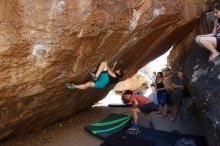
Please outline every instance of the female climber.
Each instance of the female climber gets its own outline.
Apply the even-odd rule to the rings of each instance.
[[[118,82],[119,78],[121,78],[123,77],[123,73],[120,69],[116,70],[115,71],[115,67],[117,63],[118,62],[114,62],[114,63],[111,69],[109,67],[107,64],[107,62],[105,61],[100,64],[96,73],[97,74],[90,72],[90,74],[94,80],[95,81],[90,81],[86,83],[78,85],[69,83],[66,84],[66,87],[69,89],[77,89],[84,90],[90,88],[102,89],[104,88],[111,83],[116,84]]]

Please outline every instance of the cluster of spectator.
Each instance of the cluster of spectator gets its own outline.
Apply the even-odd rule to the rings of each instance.
[[[164,77],[162,72],[154,73],[155,77],[151,84],[150,83],[151,89],[155,92],[156,92],[157,97],[157,101],[156,102],[151,100],[151,99],[146,97],[142,95],[137,94],[129,90],[125,90],[122,94],[122,98],[123,102],[124,102],[131,105],[132,112],[134,120],[134,124],[133,129],[138,129],[138,122],[137,124],[138,118],[138,114],[136,113],[140,112],[144,113],[145,116],[148,122],[148,124],[149,128],[153,128],[150,113],[157,110],[157,114],[161,114],[163,117],[167,117],[167,109],[168,97],[168,93],[167,89],[170,88],[169,81]],[[182,70],[178,70],[176,74],[176,76],[172,76],[171,82],[172,88],[172,98],[174,106],[174,111],[173,118],[170,119],[170,122],[173,123],[181,118],[182,114],[181,109],[181,107],[183,103],[183,99],[185,96],[185,90],[184,75]]]
[[[171,89],[172,99],[174,106],[174,117],[171,119],[170,120],[171,122],[175,122],[176,120],[181,118],[181,110],[180,110],[183,103],[183,99],[185,96],[185,84],[183,70],[182,71],[181,69],[177,71],[176,75],[173,76],[171,80],[168,77],[164,78],[162,72],[158,72],[156,76],[156,79],[154,85],[155,86],[154,91],[158,92],[157,93],[158,107],[158,113],[163,115],[165,118],[167,115],[167,111],[168,95],[168,91],[166,91]],[[171,85],[168,84],[172,83],[171,84]],[[169,80],[171,81],[168,81]]]

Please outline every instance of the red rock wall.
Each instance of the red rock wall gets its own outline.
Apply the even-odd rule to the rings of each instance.
[[[93,70],[101,61],[106,60],[111,62],[117,59],[121,68],[125,70],[125,78],[129,77],[148,62],[154,58],[162,54],[181,38],[187,34],[195,24],[200,16],[209,6],[211,0],[205,2],[201,0],[139,0],[77,0],[15,0],[1,0],[0,5],[0,78],[1,82],[0,87],[0,139],[12,134],[23,133],[38,129],[55,121],[66,117],[95,103],[106,95],[112,86],[102,91],[92,89],[85,91],[69,91],[63,86],[67,82],[81,83],[89,80],[89,71]]]

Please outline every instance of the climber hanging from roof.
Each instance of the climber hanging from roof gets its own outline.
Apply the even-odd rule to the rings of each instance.
[[[107,64],[107,62],[105,61],[100,64],[96,73],[97,74],[90,72],[90,74],[94,80],[95,81],[90,81],[86,83],[78,85],[69,83],[66,84],[66,87],[69,89],[77,89],[84,90],[90,88],[102,89],[109,85],[111,83],[116,84],[118,82],[119,78],[122,78],[123,76],[123,72],[119,69],[115,70],[115,65],[116,67],[117,62],[114,62],[114,63],[111,69],[109,67]]]
[[[209,57],[209,61],[213,61],[220,53],[219,54],[220,50],[220,4],[219,2],[215,2],[217,3],[214,3],[213,8],[213,13],[216,18],[215,23],[214,21],[214,25],[213,32],[209,34],[202,35],[198,35],[195,39],[196,42],[201,46],[207,48],[210,52],[211,50],[211,55]]]

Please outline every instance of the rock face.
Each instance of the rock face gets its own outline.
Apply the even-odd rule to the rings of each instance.
[[[201,117],[204,122],[204,126],[206,130],[208,142],[210,146],[220,146],[220,124],[219,126],[220,116],[219,112],[220,110],[220,57],[218,57],[212,62],[208,62],[209,51],[197,45],[194,40],[195,36],[199,34],[209,33],[212,31],[213,23],[212,18],[210,18],[210,13],[208,13],[201,18],[200,24],[196,25],[192,32],[176,45],[172,51],[169,57],[169,61],[170,65],[174,68],[183,67],[187,80],[188,89],[193,97],[196,104]]]
[[[127,89],[134,91],[138,90],[142,90],[148,88],[148,84],[149,84],[147,80],[147,76],[143,74],[139,73],[138,73],[134,75],[130,78],[120,82],[121,83],[119,83],[114,87],[114,91],[119,92],[121,92]]]
[[[71,115],[76,112],[93,104],[102,98],[113,87],[111,86],[103,90],[97,90],[91,89],[84,91],[69,91],[63,86],[67,82],[81,83],[89,80],[89,71],[93,70],[101,61],[106,60],[111,62],[117,59],[121,68],[125,70],[125,78],[129,77],[149,61],[163,53],[175,43],[188,34],[196,23],[203,12],[207,10],[212,0],[203,1],[199,0],[135,0],[43,0],[2,0],[0,4],[0,78],[1,82],[0,87],[0,139],[12,135],[24,133],[39,129],[53,122]]]

